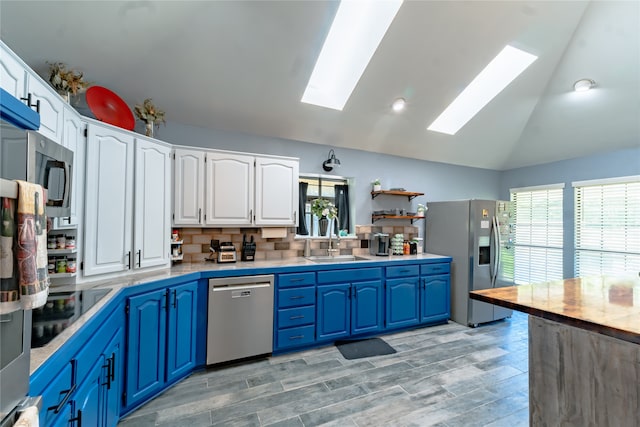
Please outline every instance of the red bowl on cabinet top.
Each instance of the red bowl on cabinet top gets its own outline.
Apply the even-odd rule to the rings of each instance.
[[[86,101],[89,108],[98,120],[128,130],[133,130],[135,126],[135,120],[132,112],[125,102],[116,94],[108,89],[100,86],[92,86],[86,90]]]

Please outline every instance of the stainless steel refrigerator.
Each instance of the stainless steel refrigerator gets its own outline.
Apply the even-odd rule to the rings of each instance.
[[[459,201],[431,202],[427,204],[425,235],[426,252],[452,256],[451,299],[451,319],[459,324],[475,326],[479,324],[509,317],[513,311],[498,306],[470,299],[468,291],[509,286],[513,285],[513,243],[512,202],[490,200],[463,200]]]

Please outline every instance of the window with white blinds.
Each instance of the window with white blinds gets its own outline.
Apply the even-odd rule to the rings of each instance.
[[[563,279],[563,184],[550,186],[511,189],[511,200],[513,204],[515,230],[514,235],[514,283],[519,284],[532,283]]]
[[[574,183],[575,205],[575,277],[583,277],[593,275],[611,275],[640,272],[640,176],[608,180],[580,182]]]

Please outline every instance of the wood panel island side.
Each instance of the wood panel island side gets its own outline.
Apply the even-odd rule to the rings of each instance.
[[[529,313],[529,366],[530,426],[640,426],[640,277],[634,276],[577,278],[543,283],[474,291],[470,293],[470,298]]]

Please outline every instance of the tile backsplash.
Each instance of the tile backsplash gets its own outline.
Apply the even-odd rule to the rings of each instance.
[[[239,260],[244,234],[249,241],[253,237],[256,247],[255,260],[277,260],[303,256],[306,238],[296,238],[296,228],[287,228],[287,237],[281,238],[262,238],[262,229],[258,228],[175,228],[182,240],[183,262],[203,262],[210,254],[209,246],[212,239],[222,242],[232,242],[236,249]],[[405,239],[411,239],[418,236],[419,229],[415,226],[384,226],[365,225],[356,227],[356,233],[355,237],[342,238],[339,249],[341,255],[365,255],[369,253],[368,245],[371,234],[380,232],[387,233],[391,236],[395,234],[404,234]],[[311,255],[325,255],[328,247],[328,238],[311,238]]]

